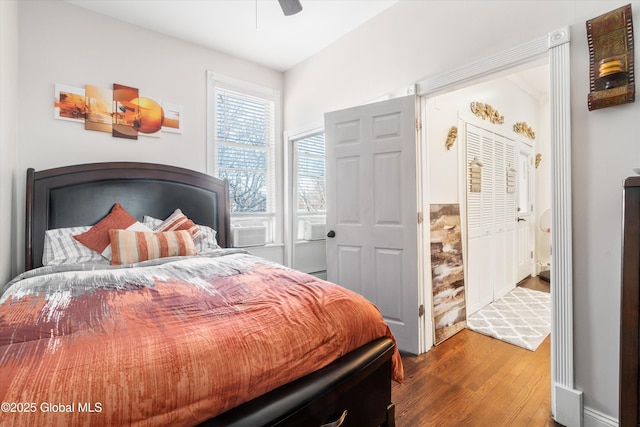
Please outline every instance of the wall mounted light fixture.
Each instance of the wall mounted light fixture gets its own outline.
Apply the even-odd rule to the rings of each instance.
[[[590,92],[588,96],[588,109],[593,110],[633,102],[635,98],[634,69],[634,51],[632,13],[630,4],[624,6],[590,20],[586,21],[590,60]]]

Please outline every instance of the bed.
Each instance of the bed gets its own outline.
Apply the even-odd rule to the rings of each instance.
[[[403,382],[403,367],[393,336],[375,306],[344,288],[231,248],[228,183],[205,174],[181,168],[149,163],[118,162],[85,164],[27,173],[25,249],[25,272],[0,288],[0,393],[2,426],[81,425],[326,426],[394,426],[391,380]],[[106,232],[108,245],[77,254],[55,245],[56,238],[73,243],[102,245]],[[124,217],[133,218],[126,224],[118,222]]]

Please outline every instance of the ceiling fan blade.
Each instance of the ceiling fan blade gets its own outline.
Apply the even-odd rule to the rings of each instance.
[[[279,3],[282,9],[285,16],[288,16],[293,15],[301,11],[302,10],[302,6],[299,0],[278,0]]]

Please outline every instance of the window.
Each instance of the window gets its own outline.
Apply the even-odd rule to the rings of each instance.
[[[293,230],[298,240],[317,240],[325,238],[326,189],[325,170],[325,142],[323,133],[317,133],[293,141],[294,153],[294,207],[297,220],[297,230]]]
[[[232,213],[268,212],[269,190],[270,175],[273,171],[268,168],[273,150],[272,124],[273,120],[273,102],[251,97],[218,88],[215,93],[216,99],[215,135],[217,164],[217,174],[220,178],[229,180],[230,194],[230,208]]]
[[[298,214],[312,213],[321,214],[325,214],[326,204],[325,161],[325,149],[324,134],[317,134],[295,141],[297,164],[297,210]]]
[[[267,226],[267,243],[275,241],[276,207],[278,196],[276,192],[278,178],[276,166],[276,139],[279,116],[279,91],[261,87],[208,73],[208,137],[209,141],[208,170],[212,175],[229,180],[230,204],[233,225],[239,226],[244,222],[253,224],[260,223]]]

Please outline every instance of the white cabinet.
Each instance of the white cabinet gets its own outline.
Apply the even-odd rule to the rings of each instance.
[[[467,314],[469,315],[504,295],[515,286],[515,221],[516,217],[515,190],[508,176],[514,169],[515,144],[513,140],[467,123],[466,128],[466,146],[467,178],[466,182],[467,230],[467,276],[466,280]],[[471,175],[473,165],[479,165],[480,174]]]

